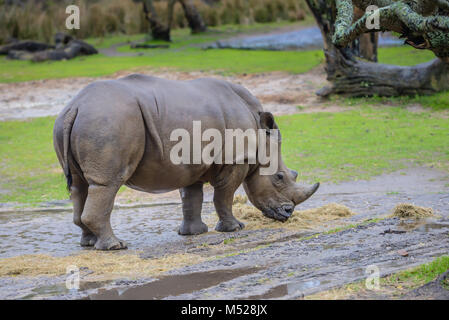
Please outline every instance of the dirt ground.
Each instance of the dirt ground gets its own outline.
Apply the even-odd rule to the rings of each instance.
[[[227,77],[199,72],[184,72],[141,70],[140,73],[171,79],[186,80],[211,76],[241,84],[250,90],[261,102],[266,110],[278,115],[283,114],[290,114],[300,112],[315,112],[324,111],[335,112],[343,109],[338,106],[327,103],[323,105],[323,101],[315,95],[316,91],[326,84],[325,75],[323,67],[319,67],[305,74],[297,75],[282,73],[274,73],[234,76]],[[0,84],[0,120],[22,119],[46,116],[57,115],[74,96],[84,87],[95,80],[119,78],[131,74],[128,72],[120,72],[110,77],[102,78],[88,78],[54,79],[16,83]],[[302,106],[301,111],[296,107]]]

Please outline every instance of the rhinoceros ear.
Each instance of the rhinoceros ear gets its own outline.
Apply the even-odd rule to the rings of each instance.
[[[274,120],[274,117],[272,113],[268,112],[259,112],[261,128],[266,130],[277,129],[277,126]]]

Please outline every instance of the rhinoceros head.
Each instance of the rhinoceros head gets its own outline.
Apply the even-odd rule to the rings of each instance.
[[[314,184],[313,186],[305,187],[296,182],[298,174],[296,171],[288,169],[282,160],[281,151],[281,142],[279,133],[277,148],[277,166],[272,174],[263,174],[262,172],[264,167],[268,167],[270,165],[259,165],[245,180],[243,185],[250,201],[256,207],[267,217],[281,221],[285,221],[290,217],[294,210],[295,206],[303,202],[313,195],[319,187],[319,183]],[[269,131],[271,129],[278,129],[272,114],[264,111],[260,116],[261,128]],[[269,150],[270,139],[267,139],[267,150]]]

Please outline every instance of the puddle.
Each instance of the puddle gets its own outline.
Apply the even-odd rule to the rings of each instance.
[[[218,285],[219,284],[239,277],[257,272],[261,268],[243,268],[239,269],[217,270],[205,272],[167,276],[161,278],[155,281],[144,285],[132,287],[128,289],[119,289],[101,290],[96,294],[92,294],[87,298],[91,300],[149,300],[165,298],[171,296],[175,296],[192,292]]]
[[[319,280],[312,280],[314,279],[306,281],[290,283],[277,286],[272,288],[265,293],[260,295],[249,296],[247,299],[251,300],[255,300],[272,299],[280,298],[292,295],[295,296],[300,297],[304,295],[304,293],[311,289],[330,283],[332,281],[326,280],[321,281]]]
[[[315,49],[321,49],[323,45],[322,35],[318,27],[315,26],[298,30],[276,33],[243,37],[239,37],[227,40],[220,40],[211,45],[206,46],[207,49],[219,49],[226,48],[251,50],[272,50]],[[380,33],[379,40],[379,46],[398,46],[404,44],[401,40],[384,33]]]
[[[100,288],[112,283],[111,281],[80,281],[78,290],[72,289],[73,290],[68,289],[65,283],[63,283],[52,285],[39,287],[32,290],[32,293],[22,298],[25,299],[31,299],[36,298],[40,299],[53,297],[54,296],[58,296],[70,294],[70,293],[75,291],[80,292]]]
[[[285,284],[283,285],[277,286],[267,291],[266,293],[258,295],[255,295],[247,297],[248,300],[255,300],[272,299],[279,298],[288,295],[288,286],[289,285]]]
[[[437,222],[439,221],[435,219],[419,219],[417,220],[409,220],[401,221],[398,223],[398,227],[400,231],[413,231],[415,230],[421,232],[431,232],[435,230],[449,229],[449,224]]]

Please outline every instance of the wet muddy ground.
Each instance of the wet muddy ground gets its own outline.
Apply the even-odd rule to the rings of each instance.
[[[253,230],[245,229],[235,233],[218,233],[213,230],[214,211],[211,202],[206,202],[203,207],[203,219],[208,223],[210,232],[199,236],[181,237],[176,232],[181,220],[181,208],[174,198],[171,204],[150,207],[115,209],[112,218],[113,227],[119,237],[129,242],[129,251],[112,254],[136,256],[145,261],[183,255],[191,257],[187,262],[160,273],[146,274],[137,269],[135,274],[117,275],[101,274],[79,265],[81,278],[80,290],[67,290],[65,283],[67,275],[35,276],[0,276],[0,298],[51,299],[89,298],[94,299],[125,299],[129,298],[150,299],[199,299],[298,298],[363,279],[367,276],[366,267],[375,264],[383,275],[388,274],[430,261],[435,257],[449,253],[449,176],[434,169],[416,168],[376,177],[369,181],[348,182],[336,185],[324,183],[316,195],[302,205],[300,209],[313,208],[332,202],[343,204],[358,214],[329,225],[320,226],[314,230],[285,230],[279,222],[279,227]],[[46,212],[44,208],[42,212],[21,212],[0,214],[0,236],[2,243],[0,250],[0,267],[7,258],[28,254],[45,254],[56,256],[78,255],[92,251],[78,247],[80,232],[72,223],[71,212]],[[405,202],[433,208],[438,217],[416,222],[387,218],[372,223],[365,220],[389,216],[396,204]],[[330,233],[324,231],[352,224],[352,228]],[[208,192],[205,199],[209,201],[212,195]]]

